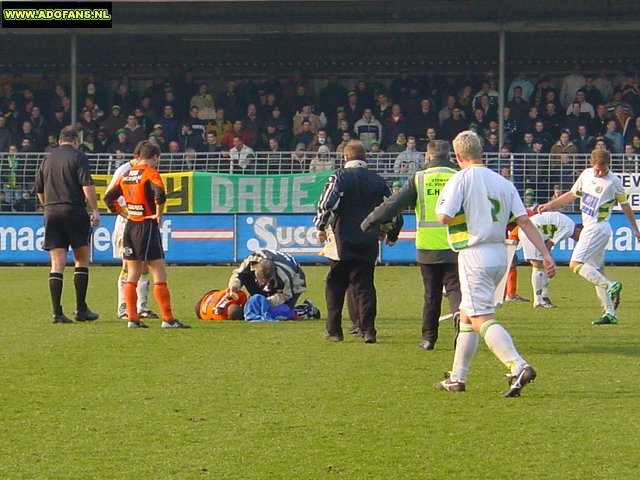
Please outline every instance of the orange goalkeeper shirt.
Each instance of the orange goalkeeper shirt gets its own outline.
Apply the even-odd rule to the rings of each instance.
[[[117,201],[120,196],[124,197],[129,215],[129,220],[134,221],[143,221],[148,217],[157,213],[157,205],[165,204],[166,200],[166,195],[163,182],[159,173],[155,168],[142,164],[133,167],[117,181],[114,187],[105,194],[105,202],[111,211],[115,213],[120,213],[123,209]]]

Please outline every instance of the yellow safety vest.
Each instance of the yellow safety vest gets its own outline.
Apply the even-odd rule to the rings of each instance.
[[[431,167],[416,173],[414,180],[417,193],[417,199],[415,211],[416,219],[416,248],[423,250],[449,250],[450,247],[447,236],[447,227],[442,225],[437,221],[437,217],[435,212],[437,200],[444,186],[457,171],[448,167]]]

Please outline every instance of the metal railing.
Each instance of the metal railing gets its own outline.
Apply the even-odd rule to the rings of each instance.
[[[307,152],[300,158],[293,152],[257,152],[240,162],[249,164],[242,169],[238,164],[238,158],[226,152],[188,154],[182,153],[162,155],[158,167],[161,173],[196,171],[215,173],[254,174],[274,174],[307,173],[318,164],[324,171],[342,166],[342,155],[334,152],[319,161],[316,153]],[[552,197],[555,184],[564,192],[573,184],[580,172],[589,166],[589,156],[577,154],[564,155],[556,154],[485,154],[485,162],[488,167],[512,180],[521,194],[531,187],[535,192],[535,200],[540,203],[545,202]],[[8,201],[18,198],[24,190],[33,190],[36,171],[47,153],[0,153],[0,190],[4,190]],[[398,153],[378,153],[367,157],[369,168],[383,176],[391,185],[397,181],[403,182],[412,173],[414,168],[421,168],[423,164],[408,166],[406,171],[399,171]],[[132,155],[122,154],[89,154],[92,174],[113,174],[119,165],[130,159]],[[636,155],[614,155],[612,157],[612,170],[617,173],[640,173],[640,157]],[[424,163],[424,153],[418,157]]]

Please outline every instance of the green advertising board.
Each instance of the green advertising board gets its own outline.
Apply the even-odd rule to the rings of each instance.
[[[241,175],[219,174],[200,172],[193,172],[193,213],[262,213],[266,214],[287,213],[314,213],[326,182],[332,171],[315,173],[283,175]]]

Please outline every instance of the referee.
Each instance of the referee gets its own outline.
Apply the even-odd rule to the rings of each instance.
[[[66,256],[69,246],[72,248],[75,262],[74,279],[76,298],[75,320],[80,321],[94,321],[100,316],[91,311],[86,304],[86,296],[89,278],[88,266],[90,255],[89,240],[92,226],[98,226],[100,221],[95,188],[89,169],[88,159],[84,152],[78,150],[78,133],[74,127],[68,126],[62,129],[59,139],[59,145],[43,161],[36,175],[35,191],[40,202],[44,207],[45,235],[43,248],[50,252],[51,270],[49,277],[49,287],[53,310],[53,323],[73,323],[63,312],[61,301],[63,286],[63,274],[66,263]],[[88,214],[86,205],[87,201],[92,211],[92,217]]]

